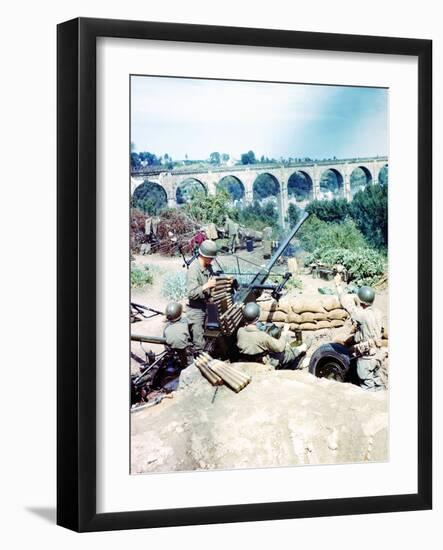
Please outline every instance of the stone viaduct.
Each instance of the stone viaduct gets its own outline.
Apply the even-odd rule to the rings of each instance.
[[[252,202],[254,193],[254,185],[261,174],[268,174],[278,185],[279,191],[277,199],[283,225],[290,202],[295,202],[288,188],[288,184],[292,175],[297,174],[303,176],[309,190],[305,200],[296,202],[300,207],[304,207],[306,203],[313,199],[330,199],[335,195],[322,182],[322,176],[329,170],[335,174],[337,185],[335,196],[340,196],[350,200],[352,196],[350,177],[355,169],[360,168],[366,176],[366,184],[378,184],[381,170],[388,165],[388,157],[372,157],[295,163],[288,165],[281,165],[273,164],[237,165],[230,167],[215,167],[208,170],[198,170],[189,168],[177,169],[170,171],[160,170],[156,167],[148,167],[131,173],[131,196],[136,188],[146,182],[150,182],[159,185],[164,191],[168,206],[173,207],[177,206],[177,190],[185,182],[191,180],[198,182],[206,193],[214,195],[219,184],[228,176],[234,177],[240,184],[243,194],[242,202],[247,205]]]

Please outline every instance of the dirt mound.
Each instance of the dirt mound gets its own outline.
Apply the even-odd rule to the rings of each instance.
[[[305,371],[275,371],[264,365],[237,363],[236,367],[252,375],[252,382],[237,395],[225,387],[220,387],[213,403],[214,389],[201,376],[195,367],[190,367],[182,373],[180,388],[171,400],[165,400],[158,406],[132,413],[131,418],[132,438],[131,443],[132,473],[137,473],[286,466],[306,464],[328,464],[388,460],[388,417],[387,392],[370,393],[355,386],[316,378]]]

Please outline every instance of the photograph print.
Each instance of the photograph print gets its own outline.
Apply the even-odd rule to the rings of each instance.
[[[129,195],[130,315],[130,435],[131,474],[139,474],[382,462],[389,462],[389,308],[388,243],[389,89],[333,85],[130,75]]]

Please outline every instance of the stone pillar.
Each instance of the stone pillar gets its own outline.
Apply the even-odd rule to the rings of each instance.
[[[282,228],[285,229],[287,225],[286,221],[286,217],[288,209],[288,192],[287,185],[286,181],[282,180],[279,182],[280,190],[280,216]]]
[[[352,199],[351,193],[350,182],[350,169],[348,164],[346,163],[344,167],[343,180],[343,188],[344,198],[349,201]]]

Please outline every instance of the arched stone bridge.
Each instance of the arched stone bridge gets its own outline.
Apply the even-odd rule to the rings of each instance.
[[[139,185],[149,181],[158,185],[164,190],[167,200],[168,206],[173,207],[177,206],[177,191],[183,183],[189,180],[193,180],[199,183],[206,193],[214,195],[219,184],[228,176],[235,178],[242,188],[243,204],[252,203],[254,191],[254,184],[261,174],[268,174],[278,185],[279,192],[277,198],[283,224],[290,202],[295,202],[289,194],[290,177],[296,174],[303,176],[308,193],[305,200],[297,202],[301,207],[313,199],[319,199],[332,198],[333,194],[327,187],[321,184],[323,175],[328,171],[332,171],[336,177],[337,188],[335,196],[340,196],[350,200],[352,196],[350,178],[353,171],[360,168],[366,176],[366,184],[378,184],[381,170],[388,165],[388,157],[375,157],[371,158],[360,158],[297,163],[283,166],[274,164],[265,165],[261,164],[226,167],[215,167],[210,170],[177,169],[170,171],[162,171],[153,167],[131,172],[131,196]]]

